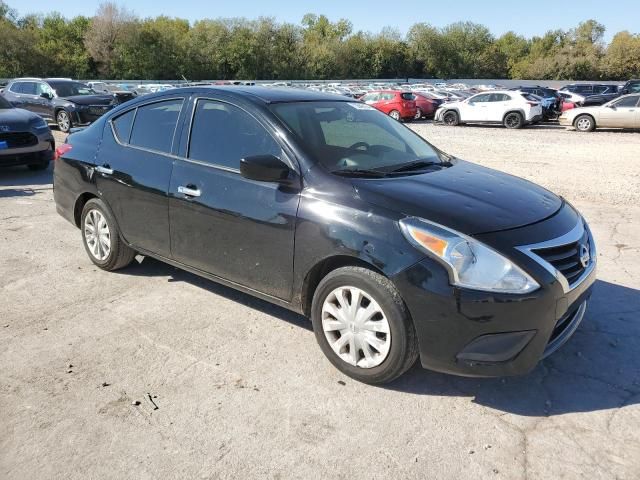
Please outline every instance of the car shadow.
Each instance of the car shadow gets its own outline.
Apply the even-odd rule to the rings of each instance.
[[[419,362],[408,372],[390,384],[371,388],[383,388],[416,395],[472,397],[473,402],[499,411],[532,417],[557,415],[574,412],[584,412],[613,409],[626,405],[640,403],[640,370],[638,366],[640,359],[640,323],[636,318],[640,308],[640,291],[603,281],[597,281],[583,322],[574,336],[557,352],[543,361],[529,374],[516,377],[494,378],[469,378],[443,374],[422,369]],[[185,282],[280,319],[311,332],[311,323],[303,316],[244,293],[174,267],[149,257],[137,257],[143,260],[118,272],[122,274],[148,277],[167,276],[170,282]]]
[[[288,322],[295,326],[312,331],[311,322],[303,316],[279,306],[242,292],[175,267],[150,257],[137,257],[139,261],[124,269],[115,272],[130,275],[147,277],[168,276],[168,282],[186,282],[220,296]]]
[[[36,171],[29,170],[26,166],[22,166],[6,167],[0,168],[0,187],[10,186],[11,187],[47,185],[52,185],[53,181],[53,169],[51,163],[48,168],[44,170]],[[15,189],[19,191],[20,189]],[[9,196],[5,194],[4,196]]]
[[[394,382],[382,387],[418,395],[461,396],[471,397],[475,403],[501,411],[526,416],[549,416],[575,412],[586,412],[619,408],[625,405],[640,403],[640,323],[637,318],[640,311],[640,290],[597,280],[585,318],[575,334],[560,350],[541,362],[532,372],[524,376],[486,379],[458,377],[424,370],[417,364],[411,370]]]

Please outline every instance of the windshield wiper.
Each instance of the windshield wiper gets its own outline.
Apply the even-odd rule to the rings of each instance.
[[[431,166],[436,165],[442,165],[444,162],[436,161],[417,160],[415,161],[409,162],[389,170],[387,170],[387,173],[397,173],[418,170]]]
[[[346,176],[364,176],[378,178],[383,178],[388,174],[380,170],[368,169],[358,169],[350,168],[348,169],[341,169],[332,171],[330,172],[337,175]]]

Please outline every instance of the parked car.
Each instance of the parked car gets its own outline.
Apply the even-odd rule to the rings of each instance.
[[[416,109],[415,119],[419,120],[417,119],[432,117],[437,109],[443,102],[434,98],[425,93],[414,91],[413,96],[415,100],[416,105]]]
[[[390,90],[380,90],[370,92],[361,97],[361,101],[376,108],[396,120],[409,120],[415,118],[417,111],[416,103],[414,95],[410,92]]]
[[[620,89],[620,93],[623,94],[640,93],[640,79],[636,80],[630,80],[626,82],[624,86]]]
[[[562,88],[562,91],[572,92],[584,96],[584,99],[581,103],[582,106],[595,106],[602,105],[620,96],[619,88],[615,85],[597,84],[571,84]]]
[[[50,79],[23,78],[13,80],[9,83],[2,95],[16,107],[23,108],[39,115],[48,121],[56,123],[61,131],[66,133],[74,126],[88,125],[95,120],[121,102],[118,96],[97,94],[89,87],[82,83],[65,79]]]
[[[559,91],[558,93],[562,96],[564,104],[565,103],[570,102],[578,106],[581,106],[585,99],[585,97],[581,95],[571,92]]]
[[[102,270],[116,270],[128,266],[138,252],[309,316],[320,348],[340,372],[367,383],[387,383],[408,370],[419,356],[423,367],[461,375],[494,376],[524,374],[566,342],[581,323],[595,278],[596,248],[587,223],[568,202],[533,183],[447,155],[398,122],[370,106],[347,98],[308,91],[250,87],[197,87],[141,97],[111,111],[89,127],[70,135],[59,149],[54,171],[54,196],[58,212],[80,230],[82,242],[91,261]]]
[[[98,93],[109,94],[113,95],[117,97],[120,103],[133,99],[138,94],[134,91],[131,91],[113,84],[109,84],[104,82],[87,82],[87,84],[94,92]]]
[[[26,165],[30,170],[41,170],[46,169],[53,158],[55,143],[51,132],[45,120],[41,117],[27,110],[15,108],[4,98],[0,96],[0,166]]]
[[[500,91],[496,90],[475,95],[463,101],[446,103],[437,110],[435,120],[451,126],[467,123],[501,123],[507,128],[513,129],[520,128],[526,125],[540,121],[542,117],[542,107],[539,101],[529,94],[511,91]]]
[[[556,119],[560,114],[562,110],[563,97],[558,91],[550,88],[538,86],[522,86],[511,89],[532,94],[542,98],[541,104],[543,108],[543,118],[546,120]]]
[[[559,120],[560,125],[572,127],[581,132],[589,132],[599,128],[626,128],[633,129],[640,128],[640,94],[631,94],[622,96],[601,106],[587,107],[582,107],[563,113]]]

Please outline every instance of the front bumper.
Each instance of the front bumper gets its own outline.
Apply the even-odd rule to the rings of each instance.
[[[542,287],[536,291],[525,295],[502,294],[461,289],[450,285],[448,272],[435,260],[428,258],[391,278],[406,302],[412,316],[418,337],[421,363],[424,368],[458,375],[487,377],[525,374],[533,369],[541,359],[555,351],[571,337],[582,320],[595,278],[595,262],[587,275],[568,291],[557,278],[525,255],[519,257],[516,251],[512,257],[533,276]]]
[[[99,106],[85,107],[77,109],[71,113],[73,124],[76,126],[88,125],[96,121],[103,115],[107,113],[115,107],[114,105],[106,105],[104,106]]]
[[[50,132],[47,134],[39,135],[37,144],[32,146],[21,148],[12,148],[0,150],[0,167],[36,164],[40,164],[52,161],[54,154],[54,139]]]
[[[573,125],[572,120],[573,122],[573,118],[571,118],[565,115],[561,115],[558,120],[559,124],[559,125],[568,127]]]

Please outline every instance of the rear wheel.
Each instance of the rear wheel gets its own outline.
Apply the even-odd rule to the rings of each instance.
[[[422,110],[419,108],[418,108],[414,117],[415,120],[420,120],[422,118],[423,114]]]
[[[125,267],[133,261],[136,252],[122,241],[118,228],[111,214],[102,201],[98,199],[91,199],[84,206],[81,218],[81,232],[85,249],[93,263],[102,269],[112,271]]]
[[[445,125],[452,126],[457,126],[459,123],[459,116],[457,112],[455,111],[448,111],[443,114],[442,120]]]
[[[574,125],[577,131],[584,132],[592,132],[595,128],[595,122],[593,118],[589,115],[580,115],[575,119]]]
[[[518,112],[511,112],[506,115],[503,122],[504,126],[509,129],[517,129],[521,128],[524,124],[524,120],[522,115]]]
[[[395,110],[392,110],[389,114],[389,116],[395,120],[399,121],[401,120],[401,116],[399,111]]]
[[[60,130],[64,133],[68,133],[72,127],[71,119],[69,113],[65,110],[60,110],[56,115],[56,122]]]
[[[314,295],[311,315],[315,336],[323,352],[334,366],[345,374],[359,381],[372,384],[380,384],[390,382],[402,374],[414,364],[418,354],[416,333],[407,308],[394,285],[385,277],[368,269],[359,267],[342,267],[328,274],[319,284]]]

